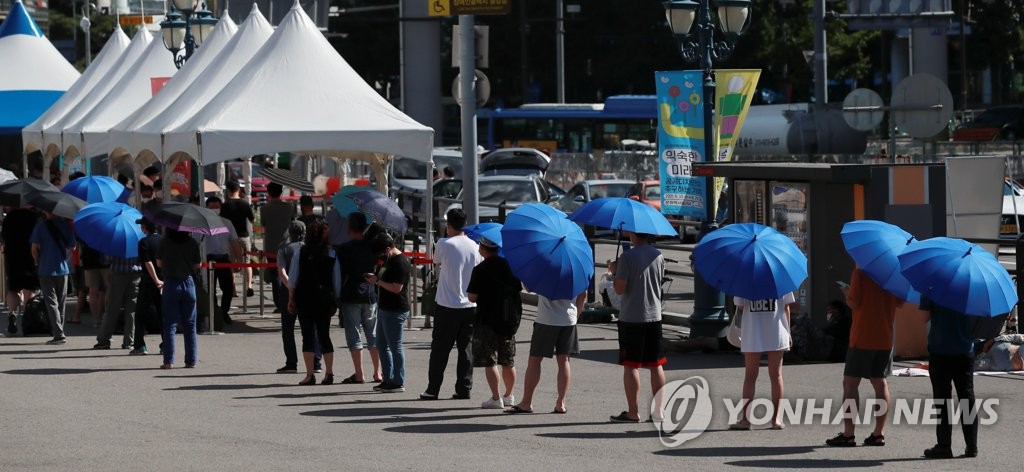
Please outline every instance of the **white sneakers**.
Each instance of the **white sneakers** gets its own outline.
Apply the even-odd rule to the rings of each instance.
[[[498,400],[489,399],[481,403],[481,408],[486,409],[504,409],[504,405],[503,400],[499,398]]]
[[[503,402],[505,407],[510,407],[516,404],[516,400],[514,396],[515,395],[509,394],[511,395],[506,396],[503,398]]]

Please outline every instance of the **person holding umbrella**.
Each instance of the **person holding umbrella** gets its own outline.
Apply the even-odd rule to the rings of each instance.
[[[938,413],[939,422],[936,426],[937,445],[923,451],[925,457],[934,459],[954,457],[951,446],[952,438],[951,418],[956,410],[962,411],[961,423],[965,444],[964,457],[976,457],[978,453],[978,416],[964,414],[965,409],[974,412],[976,407],[973,378],[974,348],[970,319],[963,313],[937,304],[924,296],[919,307],[927,313],[922,315],[923,322],[930,322],[928,335],[929,375]],[[958,408],[953,407],[951,385],[955,387],[960,404]]]
[[[38,272],[42,296],[50,320],[53,337],[47,344],[55,345],[67,343],[64,329],[65,311],[65,303],[67,292],[67,283],[69,272],[68,259],[74,246],[74,237],[73,232],[67,220],[46,210],[44,218],[35,225],[29,240],[31,244],[31,254]]]
[[[664,366],[666,359],[662,346],[661,282],[665,271],[665,262],[661,252],[651,245],[652,235],[627,231],[627,235],[633,247],[620,256],[614,282],[614,291],[622,297],[618,324],[619,364],[623,366],[623,381],[628,410],[611,417],[611,421],[635,423],[640,421],[638,399],[640,388],[640,368],[649,369],[652,394],[657,394],[665,384]]]
[[[179,323],[183,325],[185,357],[185,368],[194,368],[197,364],[197,335],[196,328],[197,308],[196,291],[194,274],[199,270],[202,259],[198,242],[187,233],[168,227],[158,253],[157,266],[161,268],[164,278],[162,292],[163,316],[163,363],[160,369],[171,369],[174,363],[175,345],[175,337]]]

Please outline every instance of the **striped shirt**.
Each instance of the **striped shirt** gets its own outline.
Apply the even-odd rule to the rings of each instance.
[[[142,270],[142,266],[137,257],[126,258],[111,256],[109,258],[111,272],[116,273],[140,273]]]

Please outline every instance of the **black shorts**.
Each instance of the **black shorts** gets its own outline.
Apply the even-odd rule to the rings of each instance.
[[[857,377],[865,379],[884,378],[891,374],[891,350],[869,350],[850,347],[847,353],[844,371],[844,376],[853,377]]]
[[[550,358],[554,355],[570,355],[579,353],[579,346],[577,330],[575,325],[567,326],[555,326],[534,322],[530,348],[530,356],[535,357],[545,357]]]
[[[516,346],[514,336],[505,337],[497,334],[490,326],[477,322],[474,326],[474,330],[472,342],[473,363],[474,367],[489,367],[497,365],[513,367],[515,358]]]
[[[619,354],[619,364],[627,367],[638,368],[647,368],[661,366],[667,362],[662,345],[662,322],[631,323],[619,321],[618,326]]]

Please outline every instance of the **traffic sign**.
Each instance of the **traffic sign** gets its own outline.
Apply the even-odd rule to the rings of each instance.
[[[487,15],[506,14],[511,11],[511,0],[427,0],[428,4],[427,8],[429,16],[481,15]]]
[[[880,95],[872,90],[863,88],[859,88],[847,95],[843,102],[843,117],[845,121],[851,128],[861,131],[869,131],[875,128],[880,124],[884,117],[884,104]]]

